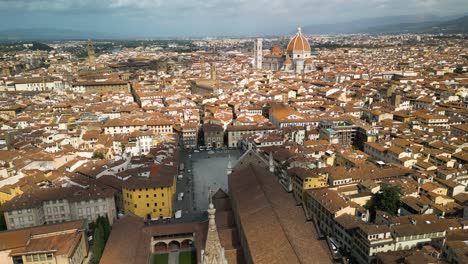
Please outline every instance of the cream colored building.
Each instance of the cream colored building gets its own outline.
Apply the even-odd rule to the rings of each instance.
[[[73,220],[86,219],[93,222],[99,216],[108,216],[110,224],[117,218],[117,214],[114,197],[115,190],[110,188],[91,187],[87,189],[83,189],[79,187],[70,187],[68,188],[58,188],[44,189],[29,191],[15,197],[11,200],[3,204],[1,208],[4,214],[8,230],[39,226],[46,224],[60,223]]]
[[[89,248],[85,231],[85,221],[74,221],[65,223],[29,228],[25,228],[17,230],[0,232],[0,263],[5,264],[15,264],[19,263],[30,264],[81,264],[88,255]]]

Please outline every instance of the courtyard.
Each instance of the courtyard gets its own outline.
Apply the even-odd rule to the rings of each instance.
[[[154,264],[195,264],[197,263],[196,252],[192,251],[186,251],[182,252],[173,252],[158,254],[153,255],[152,257],[153,259],[151,263]]]

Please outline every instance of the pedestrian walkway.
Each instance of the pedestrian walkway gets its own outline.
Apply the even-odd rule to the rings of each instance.
[[[88,255],[85,259],[84,257],[83,264],[87,264],[92,263],[93,253],[92,249],[90,249],[88,253]]]
[[[170,252],[169,255],[168,260],[168,264],[179,264],[179,252]]]

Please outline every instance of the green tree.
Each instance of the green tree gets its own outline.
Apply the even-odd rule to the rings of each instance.
[[[107,242],[110,235],[111,229],[111,225],[110,227],[109,220],[107,214],[103,217],[101,222],[103,226],[105,242]]]
[[[367,113],[363,113],[360,118],[362,120],[367,121],[365,122],[370,123],[370,118]]]
[[[92,158],[95,159],[93,158],[103,159],[105,158],[104,154],[102,152],[96,151],[98,152],[94,152]]]
[[[30,47],[30,50],[42,50],[49,51],[53,50],[53,48],[45,44],[37,42],[32,42],[32,47]]]
[[[397,186],[388,186],[384,185],[379,192],[373,195],[371,199],[364,207],[370,211],[370,215],[371,221],[374,221],[377,209],[378,210],[384,211],[392,215],[396,215],[400,206],[400,188]]]
[[[463,66],[459,65],[458,65],[454,71],[454,73],[463,73]]]
[[[98,227],[98,226],[102,225],[101,222],[101,216],[98,216],[94,222],[94,228],[97,229]]]
[[[93,242],[93,262],[94,264],[98,264],[102,256],[103,251],[105,246],[104,232],[102,224],[96,224],[96,227],[94,231]]]

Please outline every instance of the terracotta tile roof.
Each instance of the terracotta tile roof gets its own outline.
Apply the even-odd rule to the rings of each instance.
[[[309,52],[310,54],[311,48],[308,41],[302,34],[300,30],[299,30],[297,34],[292,38],[288,44],[287,49],[285,49],[289,52],[293,52],[292,51],[296,52],[297,51],[305,52]]]
[[[80,187],[75,186],[63,188],[31,189],[2,204],[1,209],[5,211],[35,208],[41,205],[44,201],[64,199],[70,202],[91,200],[93,199],[113,197],[116,190],[100,184],[98,185],[92,185],[88,188],[85,189]]]
[[[75,221],[58,224],[40,226],[20,229],[8,231],[0,232],[0,251],[11,250],[25,247],[29,239],[33,235],[39,235],[43,234],[59,232],[69,230],[75,230],[82,229],[84,225],[84,221],[80,220],[79,221]]]
[[[144,228],[144,223],[142,219],[136,216],[128,215],[119,220],[113,225],[111,234],[109,238],[100,261],[100,264],[117,263],[149,263],[150,248],[149,237],[140,231]],[[145,244],[146,240],[148,243]]]
[[[344,195],[337,191],[325,188],[322,189],[310,189],[305,191],[307,196],[308,195],[311,197],[325,208],[331,213],[334,214],[339,211],[345,208],[350,207],[355,207],[355,204],[347,201]]]
[[[157,164],[152,166],[149,177],[143,177],[133,176],[123,182],[122,185],[123,187],[131,189],[142,188],[148,188],[169,187],[174,184],[174,179],[177,174],[177,167]]]
[[[437,220],[417,221],[415,225],[411,223],[405,224],[394,225],[391,227],[396,237],[424,234],[438,232],[442,232],[454,228],[458,229],[462,227],[461,226],[457,219],[435,219]]]
[[[24,247],[12,250],[9,255],[12,256],[17,256],[27,254],[33,254],[36,252],[46,253],[48,252],[53,253],[57,256],[65,256],[69,257],[78,243],[79,243],[80,239],[87,239],[84,237],[82,237],[82,232],[75,230],[71,230],[64,233],[54,234],[42,235],[38,237],[31,237],[27,244]]]
[[[197,253],[198,263],[200,259],[200,250],[204,248],[208,224],[207,222],[179,224],[151,225],[148,226],[144,224],[144,220],[134,215],[128,214],[114,223],[111,234],[109,238],[103,253],[100,264],[131,263],[149,263],[151,252],[151,238],[154,236],[175,235],[183,233],[194,233],[195,243],[197,246]]]
[[[325,244],[318,240],[313,225],[306,222],[302,209],[295,206],[294,198],[283,190],[274,176],[269,173],[266,167],[262,165],[263,160],[259,158],[248,163],[246,159],[237,165],[229,178],[230,193],[234,208],[246,240],[246,246],[254,263],[330,263],[331,261]]]

